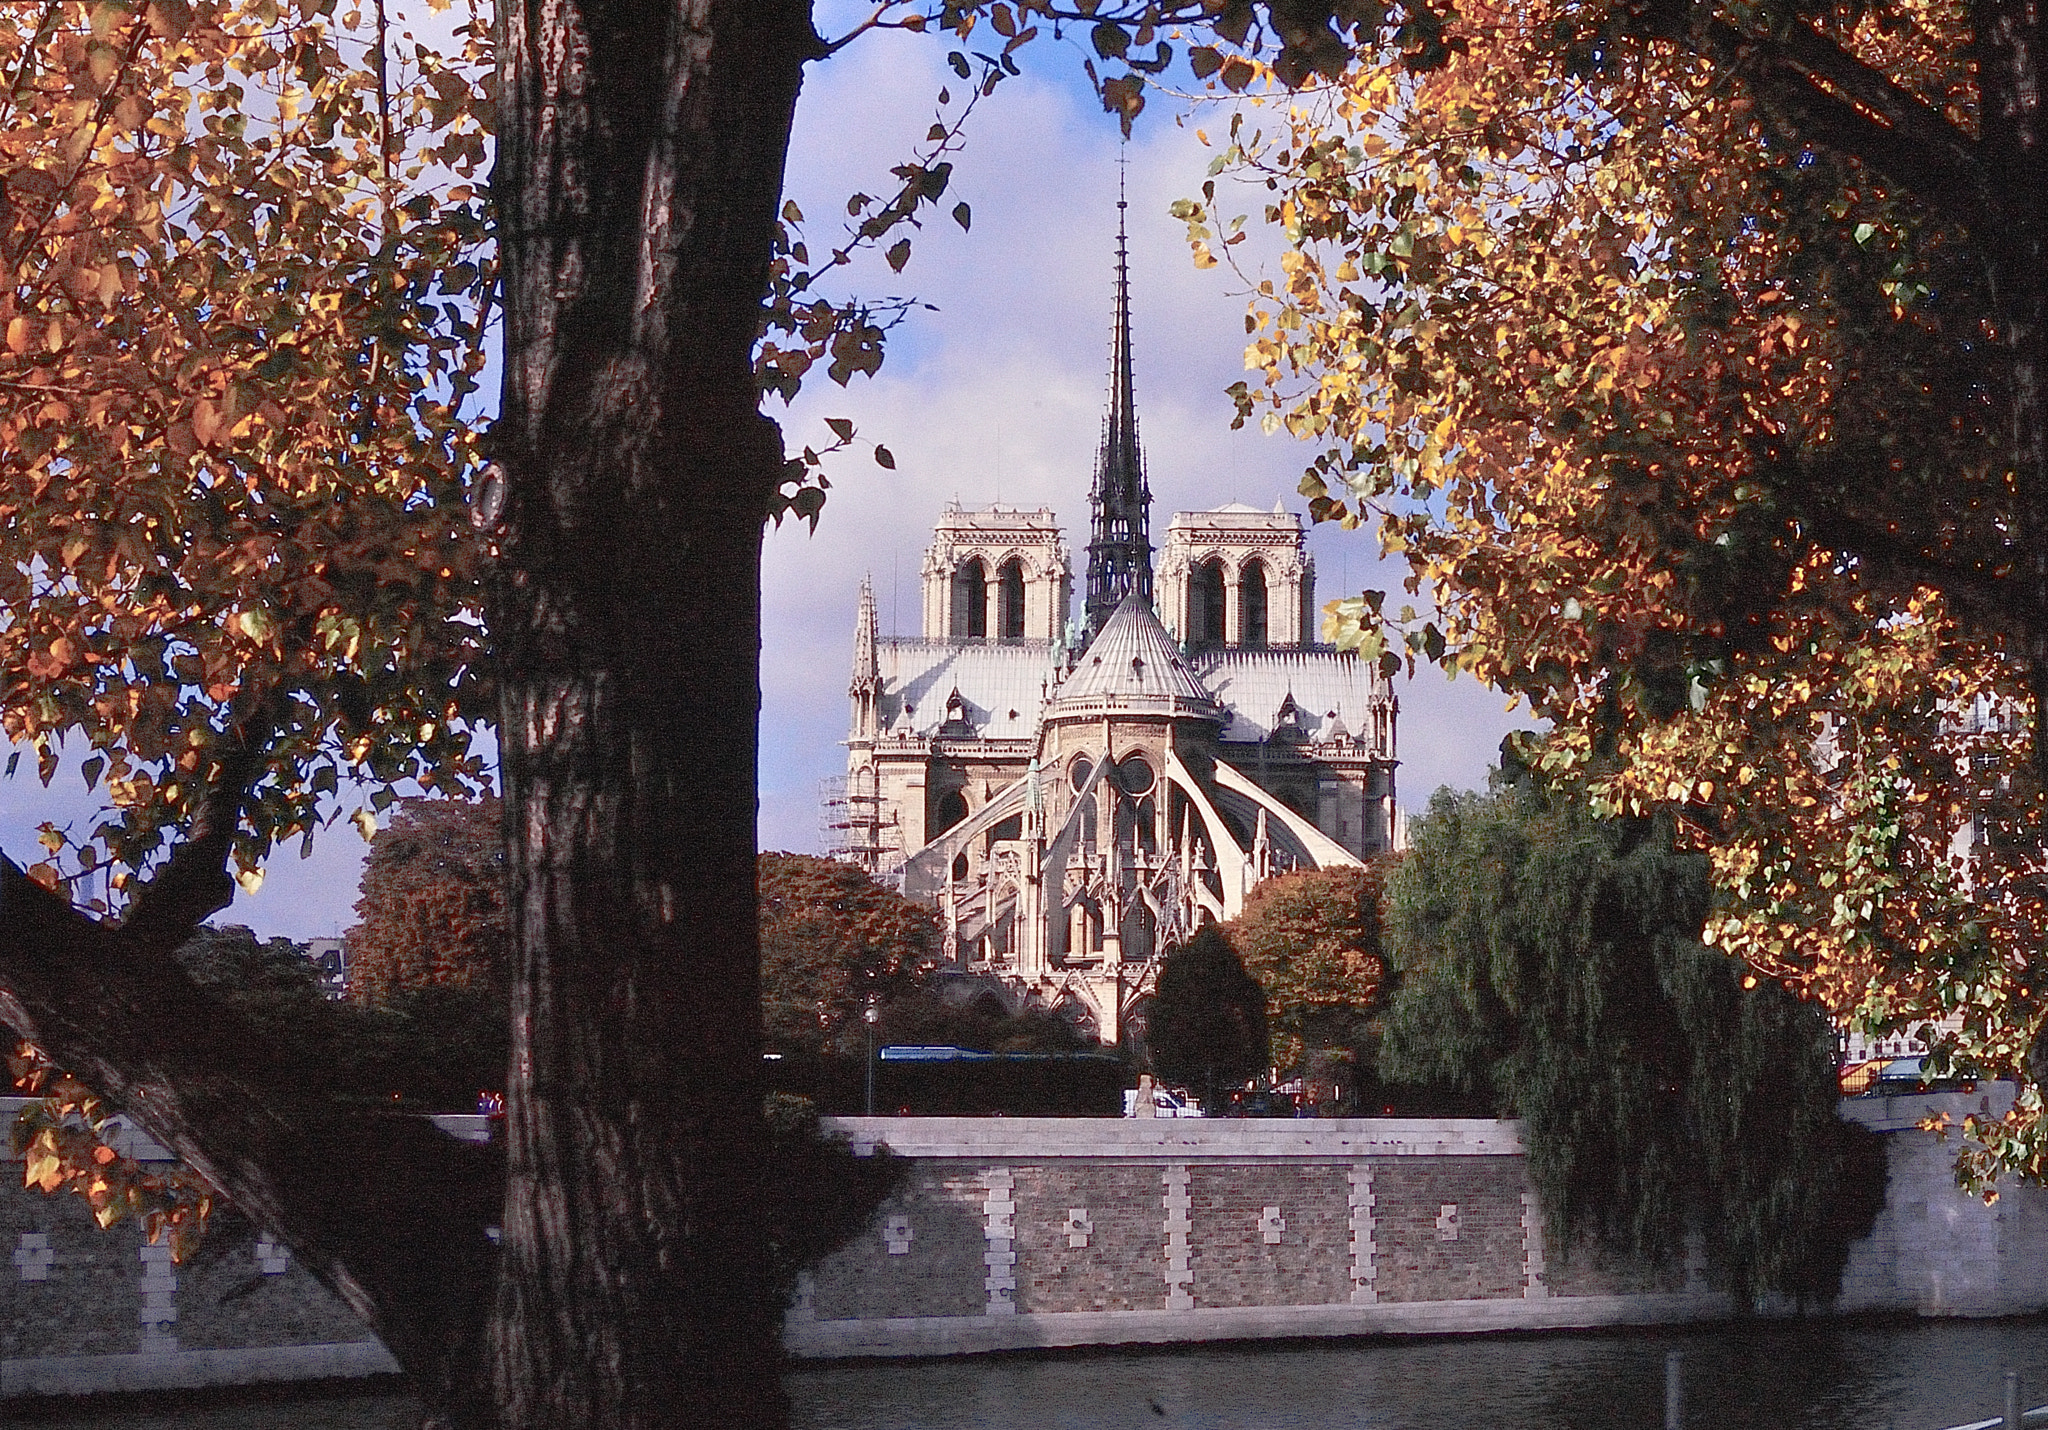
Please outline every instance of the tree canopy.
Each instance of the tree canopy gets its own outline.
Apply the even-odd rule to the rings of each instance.
[[[1582,778],[1600,811],[1667,814],[1714,869],[1710,941],[1874,1030],[1959,1018],[1936,1052],[1968,1069],[2018,1076],[2044,1007],[2040,696],[2048,687],[2048,571],[2034,554],[2048,525],[2048,445],[2043,442],[2044,148],[2027,78],[2041,51],[2040,16],[1995,3],[1712,8],[1464,4],[1446,25],[1443,63],[1418,74],[1370,47],[1340,81],[1238,116],[1222,160],[1271,186],[1266,216],[1285,236],[1280,275],[1258,284],[1241,410],[1322,446],[1302,485],[1318,517],[1372,526],[1434,608],[1417,612],[1371,592],[1332,611],[1338,640],[1369,652],[1442,661],[1521,697],[1554,733],[1524,754],[1552,774]],[[1976,1169],[2043,1169],[2040,1097],[2030,1088],[2005,1125],[1973,1124]],[[1213,188],[1184,208],[1200,262],[1239,241]]]
[[[863,1035],[862,1014],[869,998],[891,1003],[909,991],[929,968],[937,945],[934,913],[877,883],[855,864],[816,856],[782,852],[760,855],[758,870],[764,1024],[770,1045],[784,1049],[858,1051]]]
[[[1364,3],[884,3],[842,37],[819,36],[807,0],[508,0],[439,43],[386,2],[345,10],[328,0],[45,0],[0,11],[0,183],[0,348],[0,602],[0,727],[53,779],[68,747],[113,808],[92,831],[51,828],[30,871],[0,863],[7,1022],[145,1127],[344,1297],[400,1360],[437,1419],[466,1427],[781,1423],[770,1232],[761,1221],[771,1135],[760,1114],[760,957],[754,905],[760,542],[764,522],[823,501],[818,452],[790,453],[760,399],[789,393],[819,358],[840,381],[880,363],[877,308],[816,293],[843,249],[811,255],[780,179],[804,69],[871,30],[948,31],[961,94],[882,199],[854,196],[848,247],[881,245],[900,272],[911,227],[945,192],[958,119],[1045,26],[1085,28],[1104,101],[1128,123],[1187,22],[1204,26],[1195,66],[1241,84],[1262,47],[1291,81],[1342,69],[1345,37],[1381,34],[1418,64],[1443,52],[1438,18]],[[287,840],[348,812],[343,778],[368,785],[365,833],[406,780],[458,792],[482,787],[468,733],[494,720],[507,811],[509,1049],[505,1143],[486,1151],[333,1104],[313,1049],[285,1042],[179,965],[175,949]],[[495,421],[469,406],[498,315],[505,358]],[[112,866],[101,906],[77,876]]]
[[[496,798],[472,800],[402,800],[394,817],[372,839],[355,908],[361,921],[347,932],[349,995],[359,1001],[384,1005],[409,990],[431,987],[472,989],[502,1008],[506,988],[503,812]]]
[[[1701,1234],[1741,1305],[1768,1291],[1821,1300],[1835,1295],[1847,1247],[1882,1202],[1881,1153],[1874,1174],[1854,1129],[1838,1121],[1833,1029],[1818,1008],[1770,985],[1743,990],[1740,967],[1697,941],[1710,900],[1705,859],[1674,851],[1668,822],[1595,819],[1583,806],[1524,784],[1483,795],[1438,791],[1389,881],[1388,915],[1398,977],[1386,1017],[1380,1069],[1393,1081],[1448,1083],[1489,1096],[1503,1114],[1525,1119],[1531,1173],[1559,1248],[1588,1237],[1653,1260],[1672,1256],[1689,1230]]]
[[[1216,924],[1207,924],[1188,943],[1170,954],[1162,968],[1146,1020],[1145,1043],[1154,1073],[1166,1081],[1201,1089],[1206,1104],[1213,1112],[1219,1089],[1265,1073],[1269,1065],[1268,996]]]
[[[461,715],[474,715],[476,628],[454,618],[475,600],[475,552],[461,510],[490,277],[484,210],[471,182],[485,161],[478,21],[445,52],[410,46],[372,73],[355,59],[364,36],[317,4],[298,4],[282,29],[277,5],[149,3],[10,6],[0,28],[0,70],[11,76],[0,155],[9,200],[0,214],[0,389],[9,395],[0,455],[0,591],[11,617],[0,634],[0,725],[51,780],[65,740],[83,743],[86,786],[105,789],[113,814],[92,833],[51,831],[52,857],[30,871],[46,888],[111,859],[118,894],[224,784],[242,785],[229,835],[237,869],[252,887],[271,844],[331,820],[341,777],[368,783],[382,804],[402,777],[466,788],[478,778]]]
[[[1366,1024],[1377,1004],[1386,972],[1381,915],[1382,875],[1378,865],[1299,871],[1267,880],[1251,892],[1239,917],[1223,927],[1222,932],[1264,992],[1276,1041],[1275,1060],[1282,1069],[1301,1069],[1306,1056],[1319,1050],[1357,1050],[1366,1039]]]

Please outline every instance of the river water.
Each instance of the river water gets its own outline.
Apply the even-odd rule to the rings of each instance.
[[[1781,1323],[1681,1331],[1388,1340],[1076,1354],[802,1369],[789,1377],[799,1430],[1418,1430],[1662,1430],[1666,1352],[1682,1352],[1687,1430],[1935,1430],[2000,1413],[2004,1370],[2020,1371],[2029,1404],[2048,1403],[2048,1319],[1987,1322]],[[403,1396],[358,1396],[327,1399],[277,1399],[156,1411],[102,1406],[35,1418],[55,1430],[90,1425],[102,1430],[413,1430],[418,1408]]]

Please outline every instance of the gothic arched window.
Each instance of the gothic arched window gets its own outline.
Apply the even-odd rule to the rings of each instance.
[[[1267,580],[1263,564],[1255,558],[1244,563],[1239,580],[1240,612],[1240,646],[1250,649],[1267,647],[1269,636]]]
[[[968,809],[964,795],[958,789],[945,791],[935,801],[930,837],[934,839],[967,819]]]
[[[1025,634],[1025,585],[1021,562],[1015,557],[1001,565],[998,576],[998,634],[1001,639],[1010,640],[1022,639]]]
[[[1213,558],[1197,564],[1189,578],[1187,640],[1193,646],[1212,646],[1222,644],[1225,638],[1225,583],[1222,562]]]
[[[971,558],[956,569],[953,584],[951,633],[954,639],[978,639],[987,637],[987,570],[980,558]]]

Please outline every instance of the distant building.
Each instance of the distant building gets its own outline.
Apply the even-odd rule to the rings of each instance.
[[[304,946],[308,957],[318,970],[323,993],[330,1000],[344,1000],[348,992],[348,961],[345,941],[339,938],[317,938],[307,940]]]
[[[864,582],[855,627],[847,776],[826,801],[834,849],[938,910],[954,966],[982,975],[1012,1003],[1054,1006],[1112,1044],[1152,987],[1160,959],[1207,921],[1233,918],[1256,883],[1284,869],[1352,865],[1395,846],[1396,696],[1374,663],[1315,643],[1314,569],[1297,516],[1240,505],[1173,515],[1155,574],[1150,501],[1134,403],[1127,255],[1119,232],[1110,399],[1096,466],[1080,619],[1070,622],[1073,577],[1062,533],[1052,510],[948,505],[935,528],[922,571],[922,632],[914,638],[881,636],[872,589]]]

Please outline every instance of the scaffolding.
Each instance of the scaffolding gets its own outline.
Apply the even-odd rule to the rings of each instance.
[[[899,862],[900,841],[893,817],[885,820],[878,793],[849,793],[846,776],[836,776],[820,781],[821,833],[826,854],[858,864],[874,875]]]

